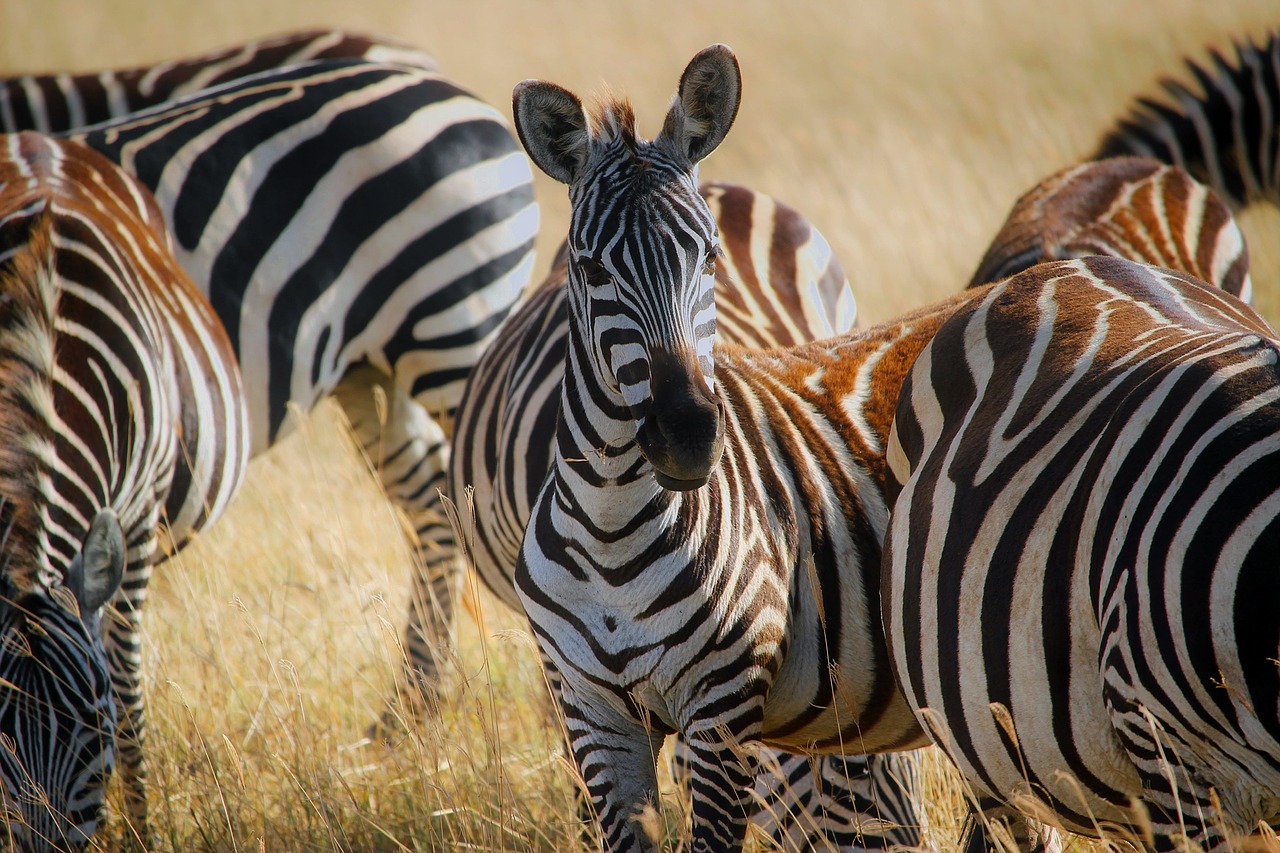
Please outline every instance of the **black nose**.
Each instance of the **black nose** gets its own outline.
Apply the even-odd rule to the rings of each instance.
[[[724,433],[723,404],[719,397],[708,388],[695,356],[681,357],[666,353],[660,353],[650,358],[650,406],[637,438],[641,451],[654,468],[657,482],[665,488],[675,490],[694,489],[706,483],[723,450]]]

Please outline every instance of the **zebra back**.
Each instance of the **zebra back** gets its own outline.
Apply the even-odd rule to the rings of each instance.
[[[1208,64],[1187,60],[1186,69],[1200,91],[1195,91],[1185,82],[1168,77],[1162,81],[1167,101],[1144,97],[1105,135],[1094,155],[1094,159],[1123,155],[1147,156],[1182,167],[1219,193],[1236,209],[1258,200],[1280,205],[1280,60],[1280,33],[1273,33],[1260,43],[1251,39],[1234,44],[1234,61],[1213,50]]]
[[[256,41],[193,57],[161,62],[150,66],[73,74],[65,73],[28,74],[0,77],[0,131],[35,130],[46,133],[63,133],[114,119],[204,89],[260,72],[314,60],[341,58],[361,58],[433,71],[438,69],[434,59],[418,50],[391,40],[335,30],[312,29]]]
[[[0,577],[0,684],[22,686],[0,697],[0,763],[8,806],[22,814],[12,829],[24,849],[77,842],[92,834],[116,752],[111,686],[126,715],[135,712],[138,695],[128,674],[138,655],[137,618],[153,563],[221,513],[242,479],[248,456],[248,421],[235,358],[216,316],[170,254],[163,217],[147,191],[103,157],[74,143],[27,133],[0,137],[0,394],[0,523],[3,527],[4,561]],[[120,618],[98,622],[98,611],[117,590]],[[126,776],[142,772],[137,750],[120,748]],[[48,653],[39,659],[23,652],[35,644]],[[141,731],[141,718],[129,716],[130,731]]]
[[[888,455],[894,481],[901,484],[884,553],[885,629],[903,688],[937,743],[956,761],[975,788],[1076,832],[1095,835],[1100,825],[1156,834],[1159,850],[1183,833],[1209,850],[1225,849],[1222,832],[1245,832],[1280,816],[1280,673],[1273,662],[1277,640],[1275,559],[1280,543],[1280,344],[1266,322],[1241,301],[1183,274],[1112,258],[1096,257],[1041,265],[976,294],[939,329],[915,363],[900,395]]]
[[[1189,273],[1249,302],[1252,294],[1247,246],[1233,215],[1220,196],[1190,176],[1185,170],[1146,158],[1121,157],[1083,163],[1051,175],[1017,201],[971,279],[970,288],[1000,280],[1045,261],[1107,254]]]
[[[153,190],[174,234],[176,256],[216,310],[245,369],[256,453],[277,438],[293,405],[307,410],[355,365],[366,362],[389,375],[428,412],[450,418],[468,371],[529,280],[538,218],[529,166],[501,115],[454,84],[425,71],[358,60],[333,60],[260,73],[95,128],[75,138],[113,159]]]

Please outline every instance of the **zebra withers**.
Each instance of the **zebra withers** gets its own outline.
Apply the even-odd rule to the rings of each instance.
[[[1041,265],[976,294],[943,325],[916,361],[900,395],[887,456],[894,481],[900,486],[884,554],[883,616],[896,670],[913,707],[976,789],[1078,833],[1120,832],[1170,850],[1182,835],[1210,850],[1228,849],[1228,833],[1246,833],[1280,816],[1280,670],[1277,666],[1280,530],[1280,349],[1274,331],[1245,304],[1186,275],[1117,259],[1096,257]]]
[[[73,74],[49,73],[0,77],[0,131],[34,130],[49,134],[65,133],[110,120],[252,74],[315,60],[342,58],[359,58],[435,71],[438,67],[433,58],[413,47],[388,40],[337,30],[313,29],[282,35],[203,54],[143,67]]]
[[[697,191],[696,164],[721,142],[736,113],[741,80],[731,51],[715,45],[690,62],[658,139],[639,139],[629,104],[606,101],[588,118],[576,96],[552,84],[528,81],[515,89],[516,127],[537,165],[570,187],[567,349],[552,470],[532,511],[516,571],[516,586],[560,695],[572,751],[595,806],[608,849],[637,849],[651,842],[630,819],[652,801],[656,783],[654,757],[663,734],[683,733],[691,756],[694,850],[717,850],[742,845],[755,743],[802,751],[879,751],[912,748],[924,740],[889,671],[875,603],[881,538],[887,519],[875,449],[887,432],[890,406],[869,403],[876,372],[902,370],[901,349],[922,346],[929,323],[919,317],[847,338],[848,358],[841,359],[840,343],[755,352],[723,345],[715,348],[714,262],[719,251],[713,217]]]
[[[564,244],[545,283],[507,321],[502,335],[480,358],[459,404],[448,489],[468,511],[460,527],[470,533],[467,550],[476,573],[506,605],[521,608],[513,578],[522,536],[551,464],[569,330],[566,284],[569,250]],[[714,290],[718,340],[758,349],[795,345],[848,330],[854,321],[854,301],[846,277],[825,239],[797,210],[748,188],[722,183],[702,183],[699,189],[716,222],[721,251],[716,261]],[[753,795],[757,805],[750,820],[782,849],[809,849],[827,844],[846,851],[918,846],[920,819],[914,804],[915,776],[909,762],[895,755],[810,757],[780,753],[763,759]],[[678,782],[685,757],[679,744],[675,756]]]
[[[153,565],[220,515],[242,478],[249,452],[248,411],[231,345],[211,308],[172,257],[164,218],[147,190],[97,153],[75,144],[28,133],[0,137],[0,465],[0,522],[4,564],[0,572],[0,768],[8,836],[21,850],[80,849],[95,832],[106,780],[117,764],[124,779],[130,816],[145,842],[145,799],[140,797],[144,769],[140,744],[145,728],[139,678],[141,610]]]

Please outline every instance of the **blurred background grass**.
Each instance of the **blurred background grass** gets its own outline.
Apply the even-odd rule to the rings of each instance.
[[[506,112],[512,85],[527,77],[547,78],[584,94],[608,87],[632,96],[644,130],[655,133],[683,65],[703,45],[725,41],[737,51],[744,73],[743,111],[727,141],[703,167],[703,177],[748,183],[800,208],[824,231],[853,281],[863,326],[951,292],[963,284],[1015,198],[1053,170],[1081,159],[1136,94],[1153,94],[1158,75],[1181,72],[1181,60],[1280,24],[1276,0],[918,0],[786,4],[764,0],[621,3],[501,0],[364,0],[207,0],[201,4],[130,0],[0,0],[0,71],[79,70],[144,64],[300,28],[330,25],[393,36],[435,54],[445,73]],[[361,741],[391,684],[405,604],[408,557],[397,520],[354,455],[331,408],[325,407],[295,437],[252,465],[247,488],[224,519],[156,577],[146,619],[153,768],[152,804],[163,845],[174,850],[563,849],[577,845],[570,777],[557,757],[530,641],[518,620],[480,602],[459,627],[459,673],[440,722],[391,751]],[[1273,323],[1280,318],[1280,215],[1266,208],[1245,213],[1259,304]],[[564,189],[539,175],[541,275],[568,219]],[[939,844],[950,838],[945,808],[932,818]]]

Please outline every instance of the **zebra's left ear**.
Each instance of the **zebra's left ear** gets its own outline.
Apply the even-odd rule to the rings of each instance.
[[[113,597],[122,583],[125,557],[125,543],[122,529],[115,512],[110,509],[102,509],[96,515],[85,538],[80,552],[73,560],[68,570],[65,583],[75,595],[83,618],[99,609]]]
[[[736,57],[730,48],[721,43],[702,49],[691,61],[683,73],[676,98],[664,122],[661,138],[674,145],[679,153],[688,158],[690,164],[695,164],[711,153],[723,140],[735,120],[741,98],[741,73]]]

